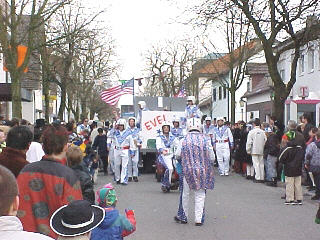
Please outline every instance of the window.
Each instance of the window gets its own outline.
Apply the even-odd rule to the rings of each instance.
[[[225,87],[223,87],[223,98],[226,99],[227,95],[227,88]]]
[[[216,102],[217,98],[217,90],[215,87],[213,90],[213,102]]]
[[[304,54],[301,54],[300,59],[299,57],[299,62],[300,74],[303,74],[305,70],[305,65]]]
[[[251,92],[252,90],[251,88],[252,84],[251,86],[252,81],[250,79],[247,83],[247,92]]]
[[[222,87],[220,85],[219,90],[219,100],[223,99],[222,98]]]
[[[308,54],[308,71],[311,72],[313,71],[315,66],[314,49],[309,49]]]

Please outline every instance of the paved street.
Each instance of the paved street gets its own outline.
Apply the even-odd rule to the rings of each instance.
[[[287,206],[283,204],[284,200],[279,199],[284,192],[284,187],[273,188],[260,184],[249,181],[238,175],[234,175],[227,177],[221,177],[216,175],[216,181],[215,190],[207,192],[206,207],[206,218],[205,225],[201,227],[194,226],[194,219],[193,208],[190,209],[189,218],[189,223],[185,225],[175,223],[173,217],[176,213],[178,205],[178,199],[179,195],[178,191],[167,194],[163,194],[160,190],[160,183],[156,182],[153,174],[147,174],[140,176],[140,183],[132,183],[127,186],[115,185],[119,199],[118,208],[122,213],[126,207],[134,208],[137,220],[137,231],[127,238],[133,240],[168,239],[177,240],[181,239],[186,240],[200,239],[225,240],[320,240],[320,227],[314,223],[314,219],[318,205],[307,196],[302,206]],[[100,186],[111,181],[112,177],[99,176],[99,180],[96,187]]]

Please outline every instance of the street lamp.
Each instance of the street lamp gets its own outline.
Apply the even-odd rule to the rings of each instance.
[[[243,120],[244,111],[244,108],[246,101],[242,100],[244,99],[242,97],[239,102],[241,109],[241,118],[243,122],[244,118]]]

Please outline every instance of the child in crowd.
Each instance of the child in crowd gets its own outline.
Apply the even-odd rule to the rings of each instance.
[[[89,151],[84,159],[84,162],[86,165],[88,169],[92,179],[94,183],[96,182],[99,168],[99,158],[98,154],[94,151]]]
[[[133,210],[126,210],[126,217],[120,214],[116,208],[117,199],[115,190],[111,184],[111,182],[97,191],[97,201],[100,207],[104,208],[106,213],[103,221],[97,228],[92,231],[91,240],[120,240],[132,233],[136,230],[136,222]]]
[[[85,163],[83,161],[83,154],[81,150],[78,146],[72,146],[70,147],[69,147],[66,154],[67,156],[67,162],[69,167],[72,168],[80,181],[81,188],[83,197],[83,199],[88,201],[92,204],[96,203],[95,202],[95,198],[94,194],[92,178]]]

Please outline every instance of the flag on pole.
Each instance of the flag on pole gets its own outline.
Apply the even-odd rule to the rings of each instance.
[[[181,88],[179,91],[174,97],[179,97],[177,98],[182,97],[186,97],[185,90],[185,88],[183,84]]]
[[[121,96],[127,94],[133,94],[134,84],[134,80],[132,77],[132,79],[125,82],[124,84],[107,89],[102,92],[101,93],[100,95],[102,100],[108,104],[112,106],[116,105],[118,102]]]

